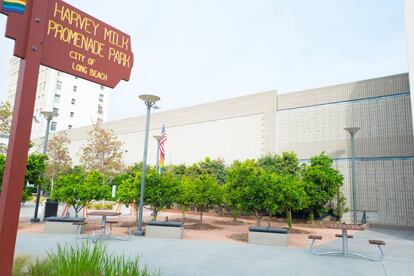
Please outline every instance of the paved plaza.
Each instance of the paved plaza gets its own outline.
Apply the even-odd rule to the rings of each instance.
[[[360,259],[335,256],[314,256],[307,250],[302,249],[227,243],[202,241],[153,239],[142,237],[133,237],[128,241],[106,241],[108,249],[118,254],[142,256],[142,262],[152,268],[157,269],[164,275],[307,275],[366,275],[370,276],[385,275],[413,275],[414,267],[414,232],[399,231],[376,229],[371,229],[356,234],[354,239],[350,241],[350,250],[374,256],[378,253],[377,248],[368,244],[368,239],[383,239],[387,244],[384,249],[385,255],[383,262],[376,262]],[[57,243],[74,245],[84,242],[70,235],[19,234],[15,253],[28,253],[34,256],[44,255],[47,250],[55,250]],[[340,240],[323,245],[322,248],[340,248]]]

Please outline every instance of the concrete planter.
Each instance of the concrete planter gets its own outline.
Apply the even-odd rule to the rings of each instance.
[[[82,218],[73,218],[67,217],[63,218],[55,217],[50,217],[46,219],[46,220],[44,228],[44,233],[55,234],[80,234],[84,232],[84,226],[73,225],[74,222],[81,222],[85,220]]]
[[[154,238],[175,239],[183,239],[184,231],[183,223],[175,222],[163,222],[151,221],[146,225],[145,236],[147,237]]]
[[[288,245],[288,233],[287,229],[281,228],[274,228],[254,227],[249,227],[248,240],[249,243],[254,244],[263,245],[282,246],[287,247]]]

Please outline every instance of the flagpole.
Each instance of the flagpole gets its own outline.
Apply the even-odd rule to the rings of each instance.
[[[156,172],[159,173],[159,162],[160,146],[160,141],[162,137],[161,135],[154,135],[153,137],[156,139],[157,143],[156,161]]]

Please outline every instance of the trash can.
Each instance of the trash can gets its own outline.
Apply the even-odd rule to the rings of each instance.
[[[47,199],[45,205],[44,216],[44,220],[49,217],[56,217],[58,212],[58,201],[56,200]]]

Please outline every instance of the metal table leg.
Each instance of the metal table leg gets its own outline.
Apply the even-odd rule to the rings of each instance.
[[[102,216],[102,226],[101,235],[104,237],[106,237],[106,216]]]
[[[348,240],[347,229],[344,229],[343,227],[342,232],[342,242],[343,254],[344,256],[348,256],[349,252],[348,247]]]

